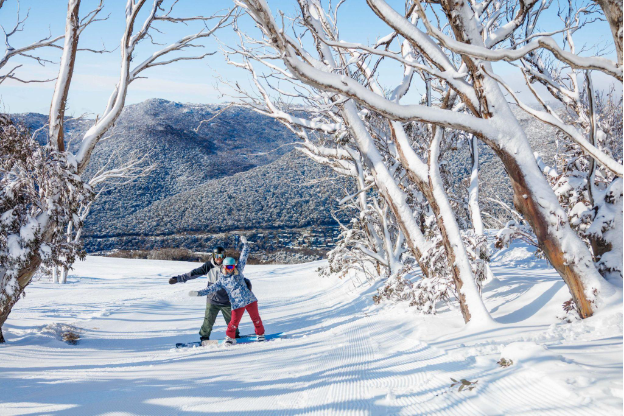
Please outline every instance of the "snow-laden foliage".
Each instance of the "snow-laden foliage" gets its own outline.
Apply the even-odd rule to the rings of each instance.
[[[570,224],[591,250],[598,269],[603,276],[622,276],[622,179],[586,154],[580,146],[563,134],[559,134],[559,149],[555,167],[549,167],[541,163],[541,167],[569,218]],[[622,136],[623,132],[622,109],[622,98],[614,96],[613,90],[608,94],[597,91],[591,103],[587,93],[581,94],[579,101],[567,107],[564,118],[568,123],[594,137],[596,147],[621,163],[622,159]]]
[[[537,240],[530,226],[523,220],[510,220],[497,232],[495,246],[498,250],[508,247],[515,240],[521,240],[530,245],[537,247],[535,254],[537,258],[543,258],[543,253],[539,247]]]
[[[65,226],[71,222],[74,228],[79,230],[83,224],[77,213],[81,206],[88,203],[93,196],[92,188],[84,183],[76,173],[76,164],[70,154],[53,150],[50,146],[40,145],[24,127],[13,123],[8,117],[0,115],[0,263],[3,277],[0,286],[0,306],[4,307],[4,302],[15,294],[19,294],[20,290],[18,283],[19,271],[28,265],[34,256],[39,256],[43,264],[50,267],[71,265],[76,258],[84,255],[81,244],[74,241],[68,241],[65,234]]]
[[[364,253],[363,248],[370,250],[365,230],[366,224],[356,218],[352,218],[347,227],[343,225],[343,229],[338,237],[336,246],[327,253],[328,266],[319,269],[319,275],[325,277],[335,274],[342,278],[352,271],[364,275],[373,280],[380,275],[382,275],[379,263],[369,256]]]
[[[426,314],[435,314],[440,302],[456,304],[457,300],[457,292],[442,236],[437,228],[434,215],[426,217],[423,225],[430,240],[431,244],[423,256],[421,262],[427,266],[428,274],[422,274],[413,284],[409,278],[412,273],[411,268],[406,267],[403,274],[389,278],[383,287],[379,289],[377,294],[373,296],[373,300],[378,303],[384,300],[395,302],[406,301],[413,307]],[[471,230],[462,231],[461,236],[469,258],[476,285],[480,291],[487,277],[487,265],[490,260],[486,250],[487,238],[483,235],[477,235]]]

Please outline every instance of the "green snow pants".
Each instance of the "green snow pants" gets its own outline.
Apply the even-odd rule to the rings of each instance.
[[[207,303],[206,307],[205,316],[202,327],[200,329],[199,333],[201,340],[208,340],[210,336],[213,326],[220,311],[225,319],[226,326],[230,323],[231,317],[231,306],[223,306],[215,305]],[[236,337],[238,338],[240,334],[237,328]]]

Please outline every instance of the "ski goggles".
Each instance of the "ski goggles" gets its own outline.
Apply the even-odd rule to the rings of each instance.
[[[225,268],[227,270],[233,270],[235,267],[235,265],[226,265]]]
[[[216,254],[218,253],[213,253],[213,257],[216,259],[222,259],[226,256],[224,254],[220,253]]]

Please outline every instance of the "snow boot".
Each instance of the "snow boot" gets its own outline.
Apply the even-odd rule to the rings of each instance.
[[[258,342],[262,342],[265,341],[265,335],[263,334],[264,335],[259,335],[257,336],[257,340]]]
[[[226,337],[224,343],[227,346],[231,346],[236,344],[236,340],[235,338],[231,338],[227,336]]]

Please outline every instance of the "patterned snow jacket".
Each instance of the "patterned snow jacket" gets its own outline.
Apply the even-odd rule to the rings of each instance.
[[[223,266],[219,269],[217,281],[212,285],[198,292],[198,296],[206,296],[221,290],[225,290],[230,300],[232,309],[239,309],[257,301],[257,299],[251,290],[247,286],[244,277],[242,273],[246,264],[247,259],[249,252],[249,248],[248,244],[244,244],[242,252],[234,274],[230,275],[225,274]]]

